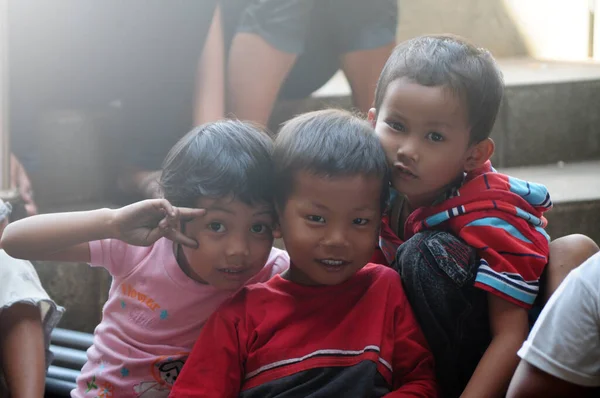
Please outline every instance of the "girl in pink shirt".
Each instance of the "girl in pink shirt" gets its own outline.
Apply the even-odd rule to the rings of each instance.
[[[174,146],[164,162],[161,183],[164,199],[147,200],[117,209],[108,209],[34,216],[11,224],[2,236],[2,245],[10,256],[24,259],[85,262],[106,268],[113,278],[108,300],[104,307],[102,320],[94,334],[94,343],[87,353],[88,357],[71,397],[167,397],[205,321],[228,296],[247,283],[264,281],[288,268],[289,258],[285,252],[272,248],[276,222],[272,202],[272,141],[264,132],[240,121],[223,121],[202,126],[191,131]]]

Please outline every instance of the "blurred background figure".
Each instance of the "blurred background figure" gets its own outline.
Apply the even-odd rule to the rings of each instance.
[[[26,171],[21,163],[14,154],[10,154],[10,183],[11,189],[15,190],[19,193],[20,201],[17,212],[13,208],[13,218],[17,219],[23,217],[37,214],[38,210],[33,195],[33,191],[31,181]]]
[[[37,183],[46,184],[60,168],[59,158],[71,177],[68,187],[44,186],[44,193],[52,197],[78,194],[90,198],[114,191],[115,184],[128,201],[134,198],[159,196],[157,171],[168,148],[191,127],[229,115],[267,125],[276,99],[303,99],[323,85],[341,68],[350,82],[354,106],[365,113],[371,105],[377,77],[394,44],[398,14],[397,0],[376,0],[367,3],[361,0],[182,0],[166,3],[160,0],[128,1],[65,0],[54,3],[24,0],[10,3],[11,128],[14,150]],[[77,152],[63,158],[65,147],[77,148]],[[53,171],[44,167],[50,162],[54,164]]]
[[[89,200],[114,186],[116,172],[119,188],[126,194],[152,196],[154,187],[143,182],[148,178],[144,170],[157,170],[170,146],[194,125],[223,117],[223,60],[217,0],[163,2],[159,0],[127,1],[63,0],[51,3],[33,0],[23,0],[9,3],[9,25],[10,101],[11,105],[10,126],[13,148],[25,168],[48,196],[64,196],[73,201],[79,200],[68,196],[79,194]],[[46,185],[48,180],[62,173],[71,176],[71,184],[62,185],[62,192]],[[50,161],[54,164],[53,170],[46,169]]]
[[[0,246],[0,396],[27,397],[39,397],[43,395],[46,371],[52,359],[52,355],[49,349],[50,335],[62,316],[64,309],[56,304],[46,293],[32,264],[28,261],[11,258]],[[0,200],[0,238],[11,213],[11,205]]]

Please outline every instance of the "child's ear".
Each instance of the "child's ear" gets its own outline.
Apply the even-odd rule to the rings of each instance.
[[[370,108],[367,115],[367,119],[371,124],[374,129],[375,127],[377,118],[376,117],[376,109],[374,108]]]
[[[481,142],[474,144],[470,149],[466,161],[465,167],[465,171],[471,171],[480,167],[487,161],[490,159],[494,152],[495,148],[495,144],[491,138],[487,138]]]

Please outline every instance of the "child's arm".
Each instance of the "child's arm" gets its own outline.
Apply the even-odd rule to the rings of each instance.
[[[438,393],[433,356],[429,350],[426,340],[416,320],[400,283],[398,283],[398,291],[394,293],[395,298],[401,301],[395,316],[396,323],[394,331],[395,336],[394,353],[392,365],[393,373],[393,392],[384,396],[389,398],[412,397],[437,397]]]
[[[193,247],[197,245],[195,241],[178,231],[180,220],[195,218],[203,214],[205,210],[172,207],[166,199],[155,199],[135,203],[116,210],[106,209],[78,212],[49,214],[29,217],[10,224],[3,233],[1,243],[6,252],[13,257],[31,260],[50,260],[80,262],[90,262],[90,252],[88,242],[109,238],[118,239],[132,245],[149,246],[162,237],[166,237],[176,242]]]
[[[44,390],[46,369],[45,362],[45,355],[44,336],[39,307],[28,304],[16,304],[0,313],[0,342],[1,364],[9,391],[12,397],[33,398],[43,397]]]
[[[218,312],[212,315],[202,330],[201,334],[176,381],[169,396],[175,398],[179,397],[183,398],[200,397],[207,398],[212,397],[219,398],[238,397],[243,379],[243,359],[245,355],[239,350],[246,345],[244,341],[240,341],[240,337],[237,326],[232,321],[224,319]]]
[[[470,397],[504,397],[510,382],[519,362],[517,352],[527,337],[528,329],[528,315],[527,310],[488,292],[489,317],[492,336],[492,341],[478,365],[461,397],[465,398]]]

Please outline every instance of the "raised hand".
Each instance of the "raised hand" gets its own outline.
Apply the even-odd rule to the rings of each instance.
[[[142,246],[147,246],[151,245],[161,238],[166,237],[175,242],[189,247],[196,248],[198,244],[196,240],[187,236],[180,231],[181,221],[188,221],[201,216],[205,215],[205,210],[201,209],[178,207],[174,207],[165,199],[152,199],[134,203],[116,210],[115,219],[118,239],[133,245]]]

